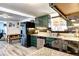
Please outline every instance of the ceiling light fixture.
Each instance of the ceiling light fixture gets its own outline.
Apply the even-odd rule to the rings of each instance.
[[[14,14],[23,16],[28,17],[36,18],[35,17],[35,16],[30,15],[23,13],[16,11],[6,8],[2,7],[0,7],[0,11],[2,11]]]

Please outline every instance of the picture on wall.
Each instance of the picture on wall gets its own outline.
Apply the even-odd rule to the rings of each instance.
[[[9,23],[9,27],[12,27],[14,25],[11,23]]]
[[[17,22],[17,28],[19,28],[19,22]]]

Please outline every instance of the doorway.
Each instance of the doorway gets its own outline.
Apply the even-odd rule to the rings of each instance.
[[[0,41],[3,40],[5,40],[4,37],[6,34],[7,29],[6,28],[6,22],[2,21],[0,21]]]

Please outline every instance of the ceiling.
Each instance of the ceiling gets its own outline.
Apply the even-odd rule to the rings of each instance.
[[[49,8],[49,3],[34,3],[36,4],[32,3],[0,3],[0,7],[2,7],[16,11],[26,14],[30,15],[30,16],[37,17],[48,14],[57,12],[55,11],[50,7]],[[13,16],[16,21],[17,18],[26,18],[24,17],[28,18],[29,16],[26,16],[22,17],[18,15],[16,16],[15,14],[7,13],[8,15]],[[4,12],[0,11],[0,13],[4,13],[5,11]],[[18,17],[18,16],[19,16],[20,17]]]
[[[79,3],[55,3],[55,5],[64,15],[70,19],[78,19],[79,17]]]
[[[20,20],[29,18],[30,17],[26,17],[14,14],[1,11],[0,10],[0,20],[3,21],[8,21],[12,20],[13,21],[19,21]],[[6,16],[10,16],[7,18],[5,16]],[[1,16],[2,15],[5,17],[1,17]]]
[[[60,3],[56,4],[58,3],[54,4],[66,15],[71,14],[77,12],[79,12],[79,4],[77,3]]]

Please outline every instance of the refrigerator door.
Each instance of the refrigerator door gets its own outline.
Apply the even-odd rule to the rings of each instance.
[[[29,22],[26,22],[21,24],[22,25],[21,28],[21,45],[28,47],[32,46],[31,45],[31,38],[29,34],[28,33],[29,29],[28,31],[28,28],[34,28],[35,27],[34,23]]]
[[[26,29],[26,24],[24,23],[20,24],[22,25],[21,28],[21,45],[25,46],[27,41]]]

